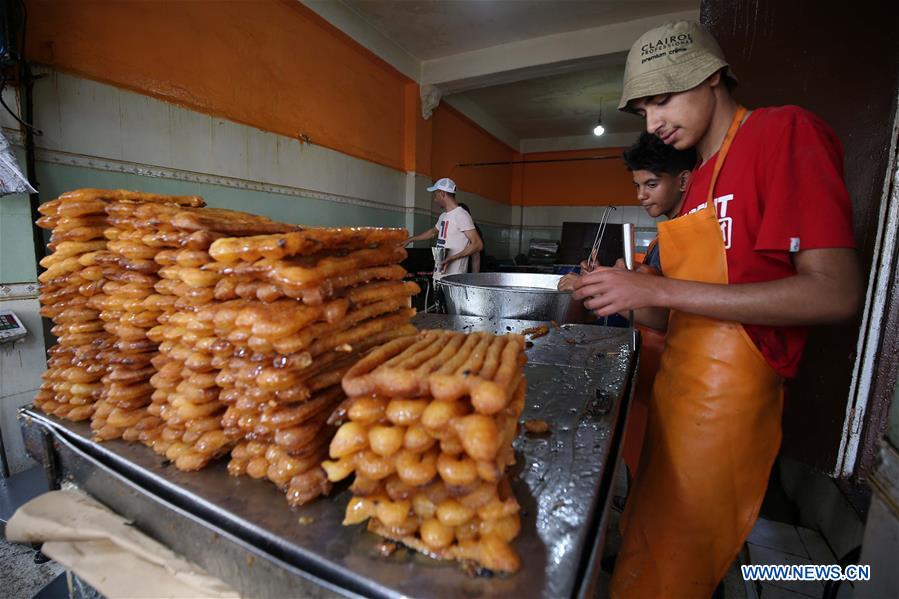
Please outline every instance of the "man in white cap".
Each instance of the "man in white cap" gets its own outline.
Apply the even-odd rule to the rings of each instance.
[[[852,228],[852,211],[842,172],[842,147],[831,129],[816,116],[794,105],[746,111],[730,94],[737,81],[715,39],[697,23],[682,21],[658,27],[640,37],[628,53],[620,109],[645,117],[647,131],[677,149],[696,148],[700,162],[690,177],[678,217],[658,224],[662,277],[602,267],[579,278],[574,296],[600,316],[636,309],[658,310],[669,323],[660,368],[654,382],[639,470],[622,519],[623,538],[610,589],[612,597],[710,597],[755,524],[780,442],[784,380],[795,375],[809,325],[845,320],[855,315],[860,302],[861,284]]]
[[[416,241],[427,240],[437,237],[436,247],[446,249],[446,257],[441,264],[435,263],[434,278],[439,279],[446,275],[467,273],[469,256],[479,253],[483,247],[483,242],[469,213],[455,201],[456,185],[450,178],[441,178],[426,191],[432,192],[434,201],[444,211],[439,217],[435,227],[406,240],[406,244]]]

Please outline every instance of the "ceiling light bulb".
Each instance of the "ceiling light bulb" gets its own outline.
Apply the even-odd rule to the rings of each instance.
[[[600,124],[598,124],[593,130],[593,134],[596,136],[600,136],[604,134],[605,130],[605,128]]]

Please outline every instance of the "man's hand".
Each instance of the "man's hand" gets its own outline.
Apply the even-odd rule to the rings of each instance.
[[[557,284],[557,290],[562,291],[573,291],[575,287],[575,284],[579,277],[579,275],[573,272],[570,272],[561,277]]]
[[[655,275],[629,271],[625,269],[604,267],[598,267],[593,271],[582,275],[575,283],[574,300],[584,300],[584,306],[599,317],[661,305],[658,301],[659,289],[664,278]]]
[[[441,263],[440,270],[441,273],[446,273],[447,270],[450,263],[458,259],[460,255],[456,254],[456,255],[445,258]]]
[[[410,243],[417,241],[430,240],[438,235],[438,231],[436,227],[434,227],[414,236],[412,236],[406,239],[403,244],[404,247]]]
[[[455,254],[444,259],[441,268],[441,272],[446,272],[447,267],[450,262],[463,258],[468,257],[479,252],[483,249],[483,242],[475,229],[463,231],[469,242],[465,248]]]

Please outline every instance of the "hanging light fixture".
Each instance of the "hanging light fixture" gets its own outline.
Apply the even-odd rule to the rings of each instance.
[[[600,136],[604,134],[605,130],[604,126],[602,124],[602,99],[600,99],[600,106],[599,117],[596,125],[593,129],[593,134],[596,136]]]

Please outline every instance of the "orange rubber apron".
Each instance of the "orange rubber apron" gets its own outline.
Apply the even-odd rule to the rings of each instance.
[[[635,477],[638,471],[640,455],[643,445],[653,384],[660,365],[661,356],[664,348],[665,332],[637,324],[636,328],[641,332],[640,358],[636,378],[634,391],[622,444],[621,455],[631,478]],[[661,275],[655,268],[641,264],[637,270],[647,269],[656,274]],[[649,244],[645,257],[658,243],[658,237]]]
[[[630,476],[635,478],[638,472],[640,456],[643,446],[654,380],[660,365],[660,361],[665,342],[665,332],[639,325],[635,327],[641,332],[640,361],[636,377],[635,387],[622,444],[622,458],[627,466]]]
[[[623,517],[623,539],[611,585],[611,597],[619,599],[652,597],[679,598],[709,598],[738,553],[757,517],[773,463],[781,443],[782,379],[772,369],[739,323],[722,321],[672,310],[660,368],[655,380],[639,474]],[[715,183],[746,109],[740,107],[717,156],[705,209],[659,224],[659,239],[665,277],[717,284],[728,284],[726,253],[713,199]]]

